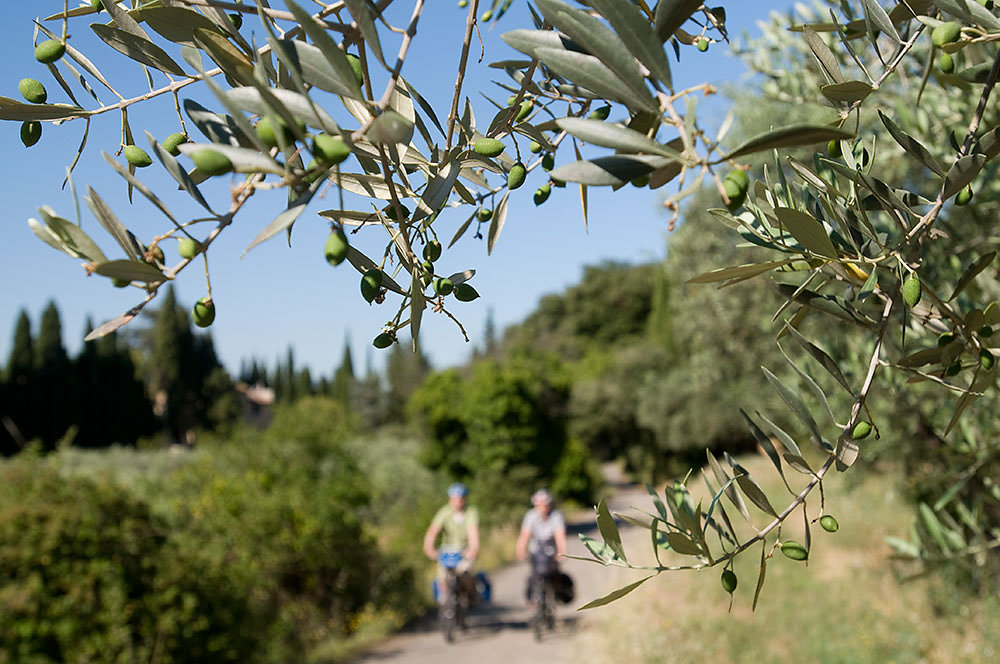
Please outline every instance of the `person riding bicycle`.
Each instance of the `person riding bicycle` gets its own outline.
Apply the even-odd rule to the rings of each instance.
[[[465,505],[469,489],[462,483],[454,483],[448,487],[447,494],[450,501],[438,510],[426,532],[423,544],[423,552],[432,560],[438,561],[437,582],[440,603],[444,604],[446,598],[447,586],[446,582],[448,570],[439,559],[440,553],[453,552],[461,553],[462,558],[455,570],[460,579],[471,579],[469,573],[477,555],[479,547],[478,513],[477,508]],[[436,548],[435,543],[441,533],[440,547]]]
[[[562,514],[557,510],[552,510],[552,496],[544,489],[540,489],[531,496],[533,508],[527,512],[522,521],[521,531],[516,544],[516,557],[520,560],[524,560],[530,551],[532,561],[532,579],[536,576],[551,576],[558,572],[558,563],[566,553],[566,529]]]

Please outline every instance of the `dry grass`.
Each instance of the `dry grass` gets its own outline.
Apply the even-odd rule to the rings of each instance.
[[[680,661],[710,661],[714,664],[813,662],[827,664],[984,663],[1000,661],[1000,602],[994,589],[992,598],[960,600],[961,595],[936,576],[901,584],[896,576],[884,535],[906,536],[911,510],[893,488],[896,478],[884,476],[859,478],[832,477],[826,483],[826,512],[836,514],[842,528],[834,535],[815,527],[809,564],[790,561],[779,553],[768,562],[766,580],[756,612],[750,610],[759,562],[759,548],[741,558],[735,568],[740,582],[729,613],[729,599],[719,583],[721,569],[663,574],[615,604],[593,611],[591,627],[579,640],[574,661],[654,663]],[[753,459],[744,462],[777,503],[780,484],[762,481],[775,475],[765,460]],[[649,549],[648,534],[633,531],[626,536],[631,558]],[[801,518],[783,533],[785,538],[803,541]],[[810,519],[819,515],[818,500],[810,503]],[[635,572],[620,575],[620,585],[635,579]]]

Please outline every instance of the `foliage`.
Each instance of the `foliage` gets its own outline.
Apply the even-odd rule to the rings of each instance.
[[[393,594],[399,574],[381,575],[383,564],[372,536],[363,525],[362,512],[369,500],[362,475],[353,457],[343,448],[343,442],[352,431],[347,412],[338,402],[311,396],[277,410],[271,427],[265,432],[242,432],[236,439],[207,444],[194,461],[153,482],[148,491],[170,497],[161,507],[180,546],[198,558],[199,563],[224,575],[255,608],[269,617],[261,657],[262,661],[289,661],[303,658],[312,647],[330,635],[350,633],[353,619],[369,604],[382,607]]]
[[[567,377],[559,360],[552,356],[503,362],[487,359],[472,364],[465,375],[454,369],[433,373],[420,386],[408,401],[408,410],[428,436],[423,458],[429,466],[455,478],[483,485],[475,493],[494,501],[497,507],[523,505],[525,496],[540,485],[556,482],[571,492],[562,495],[583,502],[590,499],[596,486],[594,473],[580,457],[586,453],[578,447],[568,445],[566,429]],[[588,471],[575,478],[568,476],[576,470]]]
[[[643,336],[649,316],[656,267],[652,265],[636,266],[613,262],[608,262],[600,265],[586,267],[581,282],[562,293],[544,296],[536,309],[521,323],[504,332],[504,346],[508,353],[518,353],[530,350],[555,353],[567,360],[579,360],[590,347],[606,348],[613,344],[622,344]]]
[[[207,335],[196,335],[192,332],[189,313],[176,302],[173,289],[169,288],[162,305],[156,313],[153,327],[146,332],[149,339],[149,356],[146,364],[150,392],[162,403],[160,415],[173,442],[187,442],[189,432],[196,428],[213,429],[230,424],[238,412],[238,405],[232,392],[232,382],[218,361],[211,338]]]
[[[95,661],[226,662],[253,661],[259,642],[259,617],[219,570],[206,567],[169,539],[164,522],[152,515],[146,504],[115,485],[76,478],[68,479],[39,466],[34,459],[26,458],[0,468],[0,602],[4,615],[4,627],[0,631],[0,662],[86,662]]]
[[[448,289],[473,279],[474,269],[440,275],[423,255],[439,237],[438,215],[446,208],[467,208],[469,218],[452,240],[485,223],[487,251],[497,246],[515,190],[572,143],[575,160],[551,171],[542,184],[576,183],[585,203],[589,186],[678,186],[666,202],[676,221],[680,201],[711,181],[726,208],[708,212],[756,248],[750,262],[683,277],[693,284],[775,283],[781,296],[774,319],[797,377],[789,382],[768,368],[763,375],[787,410],[784,420],[756,399],[741,416],[784,480],[791,496],[776,505],[738,461],[710,456],[714,480],[698,503],[681,485],[653,501],[658,513],[643,524],[685,560],[681,567],[730,566],[739,554],[759,544],[763,555],[778,544],[786,518],[808,515],[805,501],[832,470],[847,471],[869,444],[853,437],[856,425],[881,411],[870,406],[893,373],[922,384],[910,396],[928,393],[935,404],[954,397],[952,414],[926,419],[951,449],[945,460],[958,466],[946,491],[921,507],[916,539],[899,543],[898,550],[930,562],[942,558],[997,564],[996,499],[986,482],[998,450],[993,436],[967,435],[947,441],[961,421],[990,432],[994,411],[975,402],[996,394],[992,327],[1000,323],[993,238],[985,215],[1000,142],[995,106],[989,102],[1000,70],[998,9],[963,0],[907,0],[887,10],[876,0],[827,2],[826,12],[793,27],[796,46],[781,63],[793,76],[774,75],[765,88],[788,100],[823,106],[807,123],[781,123],[735,142],[698,124],[696,97],[708,84],[676,91],[664,43],[679,57],[684,48],[726,39],[725,11],[692,1],[626,2],[587,0],[583,9],[558,0],[534,0],[533,28],[508,31],[502,38],[525,57],[496,64],[509,78],[500,87],[513,98],[487,123],[477,122],[461,87],[479,3],[470,3],[455,94],[445,121],[402,72],[424,5],[419,1],[400,40],[396,61],[384,54],[391,34],[373,15],[392,1],[331,3],[311,17],[291,0],[288,12],[240,4],[241,14],[257,13],[266,44],[252,47],[215,2],[165,8],[106,6],[114,25],[94,23],[97,38],[146,67],[186,79],[104,109],[0,100],[0,119],[70,123],[121,110],[123,145],[134,142],[126,110],[200,81],[216,96],[218,113],[185,99],[184,111],[208,142],[182,144],[178,161],[148,135],[155,158],[208,215],[182,222],[127,168],[106,157],[119,174],[165,213],[161,231],[146,247],[90,188],[86,203],[127,257],[111,261],[83,231],[44,206],[30,225],[43,241],[78,260],[96,274],[132,283],[144,293],[137,306],[93,331],[96,337],[124,325],[191,261],[164,266],[157,243],[195,233],[206,251],[257,191],[285,187],[288,203],[247,248],[290,230],[325,183],[363,200],[359,208],[320,211],[334,232],[358,225],[358,238],[384,233],[369,258],[353,238],[345,259],[364,276],[362,294],[370,303],[398,305],[378,338],[380,347],[407,329],[416,348],[424,313],[452,315]],[[457,473],[530,471],[548,479],[567,442],[562,418],[553,416],[566,402],[566,381],[484,361],[466,377],[447,376],[412,397],[434,434],[431,457]],[[628,566],[611,515],[603,507],[598,519],[605,541],[590,544],[603,564]],[[197,184],[232,169],[241,174],[219,213],[204,197]],[[319,134],[339,135],[352,154],[344,172],[313,140]],[[947,20],[959,23],[956,40],[930,45],[927,35]],[[648,425],[686,405],[668,398],[649,409]],[[734,532],[725,505],[755,525],[749,538]],[[91,8],[56,15],[64,37]],[[939,49],[958,61],[956,72],[933,73]],[[544,153],[524,164],[518,141],[535,141]],[[67,56],[111,88],[78,49],[70,48]],[[773,152],[773,162],[747,176],[747,161]],[[798,160],[786,150],[820,145],[828,149]],[[778,41],[755,49],[777,67]],[[333,107],[354,118],[340,127],[324,108]],[[185,65],[158,46],[144,25],[162,37]],[[638,582],[590,605],[602,605],[639,586]],[[718,367],[705,357],[692,364],[698,373]],[[613,104],[625,120],[606,122]],[[811,464],[799,444],[822,455]],[[876,440],[889,423],[873,420]],[[677,567],[657,562],[650,574]],[[346,9],[350,23],[329,18]],[[205,71],[206,55],[220,70]]]
[[[29,440],[36,439],[49,451],[62,439],[81,446],[102,446],[116,443],[134,444],[139,437],[152,433],[154,425],[152,408],[131,356],[131,349],[120,341],[115,332],[95,341],[86,342],[77,357],[69,358],[63,346],[58,309],[51,302],[44,311],[38,338],[32,338],[30,318],[23,310],[15,326],[14,341],[0,391],[5,393],[0,405],[0,454],[9,455],[22,450]]]
[[[836,516],[842,528],[833,535],[814,527],[815,544],[808,567],[777,554],[768,562],[767,583],[755,613],[750,611],[749,600],[754,591],[759,564],[758,556],[742,556],[734,566],[738,581],[732,606],[720,582],[721,570],[671,574],[668,583],[649,584],[613,606],[613,610],[593,612],[588,628],[568,654],[570,658],[655,664],[664,661],[664,651],[681,661],[702,659],[727,664],[756,661],[790,664],[803,661],[868,664],[903,663],[949,664],[957,659],[972,664],[987,664],[996,659],[1000,638],[995,626],[1000,618],[1000,603],[994,593],[978,598],[967,597],[952,580],[935,575],[907,578],[914,569],[885,562],[889,549],[882,540],[885,534],[904,535],[911,507],[903,494],[893,488],[904,477],[900,468],[883,462],[878,473],[838,475],[828,478],[826,511]],[[781,490],[780,479],[767,469],[768,462],[760,457],[739,459],[759,478],[768,492]],[[631,555],[641,555],[646,534],[636,528],[624,536]],[[637,577],[635,572],[621,570],[608,583],[623,584]],[[802,524],[790,524],[794,538],[802,539]],[[762,635],[762,622],[769,627]]]

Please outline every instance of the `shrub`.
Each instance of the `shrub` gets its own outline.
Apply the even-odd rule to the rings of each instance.
[[[146,505],[115,485],[77,478],[66,478],[30,459],[0,468],[0,612],[4,617],[0,635],[0,662],[149,662],[253,662],[260,631],[249,606],[226,580],[187,557],[169,540],[163,523],[152,515]]]

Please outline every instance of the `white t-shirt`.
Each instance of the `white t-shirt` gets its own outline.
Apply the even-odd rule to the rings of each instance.
[[[529,551],[534,552],[541,548],[555,552],[555,543],[554,539],[555,533],[565,529],[565,524],[562,514],[557,510],[552,510],[544,520],[538,511],[533,508],[528,511],[523,519],[521,528],[530,532]]]

